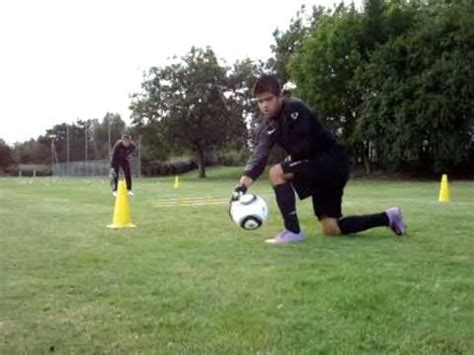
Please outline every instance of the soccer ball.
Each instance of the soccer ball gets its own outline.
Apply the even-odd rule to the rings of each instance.
[[[260,197],[254,194],[245,194],[240,197],[240,199],[231,203],[230,210],[230,214],[233,220],[236,224],[244,229],[249,230],[253,230],[259,228],[263,223],[266,219],[268,215],[268,208],[266,202]]]

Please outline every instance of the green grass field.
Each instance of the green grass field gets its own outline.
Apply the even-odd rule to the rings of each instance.
[[[198,180],[193,173],[182,177],[180,189],[173,189],[173,178],[136,180],[131,206],[136,229],[112,230],[105,227],[112,221],[113,201],[106,179],[0,179],[0,276],[1,288],[0,311],[0,354],[36,353],[87,354],[91,353],[224,354],[306,354],[329,353],[472,354],[474,333],[474,182],[455,182],[451,184],[452,204],[437,203],[439,182],[376,181],[357,180],[349,182],[345,195],[344,214],[373,213],[399,203],[403,209],[409,228],[409,235],[398,239],[385,227],[355,236],[329,238],[321,236],[309,199],[298,203],[299,215],[308,240],[298,245],[275,246],[263,243],[263,239],[277,233],[282,226],[269,183],[263,179],[252,189],[269,201],[270,217],[265,226],[254,232],[239,230],[228,218],[226,206],[218,201],[229,198],[241,168],[208,170],[209,179]],[[168,199],[175,198],[205,197],[216,199],[216,204],[207,206],[175,206]]]

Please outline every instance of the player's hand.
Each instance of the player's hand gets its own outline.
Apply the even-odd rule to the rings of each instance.
[[[247,191],[247,187],[244,185],[240,185],[236,187],[232,193],[231,200],[231,202],[236,201],[238,201],[242,195],[244,195]]]
[[[115,172],[114,168],[110,168],[109,174],[109,178],[110,184],[112,188],[115,188],[115,180],[117,176],[116,172]]]
[[[116,172],[115,172],[114,168],[110,168],[109,174],[109,178],[112,179],[116,178],[117,176]]]
[[[247,187],[244,185],[238,185],[233,191],[231,197],[228,207],[228,211],[230,219],[232,220],[231,209],[232,203],[239,200],[241,196],[245,194],[247,191]]]

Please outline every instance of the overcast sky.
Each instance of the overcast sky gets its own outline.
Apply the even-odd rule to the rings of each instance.
[[[332,6],[337,0],[288,0],[284,1],[268,0],[153,0],[76,0],[1,0],[0,5],[0,137],[10,143],[36,137],[55,124],[63,122],[73,122],[77,119],[102,118],[107,111],[118,113],[128,122],[129,94],[139,91],[143,71],[150,67],[163,65],[170,56],[187,54],[192,45],[200,47],[211,46],[218,57],[230,62],[247,57],[266,60],[271,54],[269,47],[273,42],[272,32],[277,28],[286,29],[291,19],[302,4]],[[356,0],[357,5],[363,0]]]

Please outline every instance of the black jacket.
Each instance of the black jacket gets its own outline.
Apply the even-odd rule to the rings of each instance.
[[[112,159],[112,165],[114,165],[122,163],[126,161],[128,161],[130,154],[132,154],[135,149],[135,145],[132,143],[127,147],[123,145],[121,140],[118,140],[115,144],[113,148]]]
[[[258,143],[253,155],[248,162],[244,174],[254,180],[260,176],[264,169],[272,147],[276,144],[282,147],[291,157],[293,161],[312,158],[323,152],[330,150],[337,145],[336,141],[332,135],[326,130],[309,107],[299,100],[292,98],[284,98],[281,110],[277,117],[265,120],[260,127],[258,137]]]

